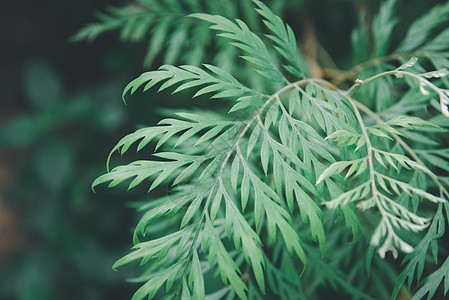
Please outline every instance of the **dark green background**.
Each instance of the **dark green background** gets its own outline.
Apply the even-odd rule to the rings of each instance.
[[[0,299],[130,299],[137,286],[126,283],[127,272],[113,272],[110,267],[131,245],[131,229],[134,223],[134,211],[126,206],[127,197],[113,193],[93,194],[89,186],[93,179],[105,171],[104,162],[108,152],[121,136],[134,129],[140,115],[123,106],[121,92],[126,82],[141,72],[141,56],[145,48],[117,42],[114,35],[106,36],[91,44],[69,42],[69,37],[86,23],[93,20],[93,13],[110,4],[118,5],[124,1],[0,1],[0,71],[1,93],[0,124],[1,138],[0,167],[4,174],[2,178],[0,228]],[[140,119],[154,118],[149,112]]]

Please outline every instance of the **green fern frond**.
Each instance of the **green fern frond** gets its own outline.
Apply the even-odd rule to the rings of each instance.
[[[404,116],[393,119],[373,127],[366,127],[355,105],[356,110],[362,131],[362,136],[342,131],[338,131],[330,136],[339,142],[343,142],[345,146],[357,145],[357,149],[366,148],[366,156],[355,160],[335,162],[324,171],[318,179],[317,185],[323,180],[333,175],[342,173],[345,169],[349,168],[346,172],[346,177],[362,176],[365,171],[368,175],[365,182],[346,192],[326,204],[330,208],[346,205],[353,202],[360,201],[357,205],[360,209],[364,210],[374,207],[380,212],[381,220],[371,239],[371,246],[379,246],[383,238],[386,238],[378,251],[381,256],[385,256],[386,251],[392,251],[397,258],[396,246],[406,253],[414,251],[412,247],[404,241],[395,233],[395,229],[403,229],[416,232],[427,228],[427,219],[418,216],[410,211],[405,207],[395,202],[391,195],[401,197],[404,193],[409,195],[413,193],[432,202],[447,202],[442,198],[431,194],[419,188],[414,187],[407,183],[392,178],[391,173],[387,175],[382,173],[380,169],[376,167],[376,163],[380,165],[385,169],[393,168],[399,173],[401,167],[411,170],[423,172],[430,176],[435,176],[429,169],[403,155],[391,153],[376,148],[373,143],[374,139],[368,133],[376,137],[392,139],[387,133],[396,134],[396,129],[390,126],[398,126],[408,128],[412,126],[437,126],[417,118],[412,118]],[[365,141],[360,142],[361,138]],[[388,162],[389,167],[385,166]]]
[[[407,263],[404,269],[399,276],[394,290],[390,299],[395,299],[400,289],[408,277],[408,286],[410,287],[415,276],[415,271],[417,281],[419,282],[423,273],[426,261],[427,254],[430,248],[432,255],[435,261],[437,260],[437,251],[435,247],[437,244],[437,239],[443,236],[445,229],[445,222],[443,214],[443,205],[439,205],[438,209],[433,219],[428,231],[425,236],[417,246],[416,245],[415,251],[407,255],[403,261]],[[446,208],[447,204],[445,204]]]
[[[268,35],[268,37],[276,43],[275,49],[288,61],[289,65],[283,65],[284,68],[299,79],[304,78],[304,73],[307,69],[307,66],[303,58],[299,55],[296,38],[293,31],[290,26],[286,24],[268,8],[265,4],[258,0],[254,0],[254,2],[259,8],[257,10],[259,14],[265,18],[264,22],[267,27],[274,35]]]
[[[211,26],[211,28],[220,32],[219,36],[227,38],[233,41],[232,45],[236,46],[244,51],[249,55],[241,57],[259,67],[256,71],[273,82],[288,82],[288,81],[279,70],[279,69],[271,57],[269,52],[265,44],[257,35],[253,33],[243,21],[237,19],[235,23],[219,15],[210,15],[197,13],[190,16],[196,18],[215,24]]]
[[[424,283],[420,289],[416,293],[412,298],[413,300],[422,299],[427,294],[428,299],[431,299],[435,294],[443,279],[444,279],[444,295],[446,295],[449,288],[449,258],[446,259],[442,266],[428,277],[424,279]]]

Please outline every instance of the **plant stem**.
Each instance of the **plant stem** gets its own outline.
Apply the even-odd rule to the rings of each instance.
[[[371,67],[387,62],[392,61],[399,60],[410,57],[414,56],[419,57],[428,57],[436,55],[445,57],[449,59],[449,53],[445,52],[434,52],[420,51],[411,52],[398,54],[393,54],[377,58],[371,59],[361,63],[354,66],[348,70],[343,70],[324,68],[322,69],[325,74],[332,78],[333,78],[332,83],[338,85],[344,81],[352,79],[360,72]]]
[[[355,114],[361,128],[366,144],[367,150],[368,164],[370,177],[371,187],[373,198],[377,203],[378,201],[378,194],[377,187],[375,181],[375,173],[373,161],[373,148],[370,139],[368,135],[367,130],[362,117],[361,116],[360,112],[356,105],[354,100],[350,97],[349,96],[345,96],[349,101],[353,107]]]

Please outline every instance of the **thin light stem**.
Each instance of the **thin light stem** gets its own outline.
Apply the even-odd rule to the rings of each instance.
[[[396,70],[391,70],[393,71],[388,71],[381,73],[375,75],[364,80],[357,79],[355,84],[348,90],[346,91],[347,95],[351,95],[353,93],[361,87],[375,80],[380,78],[398,73],[398,71]]]
[[[357,106],[352,98],[348,96],[346,96],[346,97],[353,107],[355,114],[362,131],[363,136],[365,140],[367,149],[368,165],[370,177],[371,186],[372,194],[373,198],[379,206],[378,201],[379,201],[378,196],[378,192],[377,187],[375,181],[375,173],[373,161],[373,148],[369,137],[367,131],[366,127]],[[382,211],[381,212],[383,215]]]
[[[414,56],[419,57],[429,57],[435,55],[441,56],[449,58],[449,53],[445,52],[434,52],[420,51],[411,52],[398,54],[394,54],[377,58],[371,59],[361,63],[354,66],[348,70],[341,70],[335,69],[323,68],[324,73],[328,75],[333,78],[332,82],[336,85],[338,85],[343,81],[352,79],[360,72],[371,67],[387,62],[392,61],[398,61],[402,59]]]
[[[394,54],[377,58],[366,61],[351,68],[350,71],[354,72],[359,72],[370,67],[378,65],[378,64],[390,61],[399,60],[410,57],[414,56],[421,57],[426,57],[434,55],[444,56],[445,57],[449,57],[449,53],[445,52],[434,52],[418,51],[414,51],[416,52],[411,52],[398,54]]]

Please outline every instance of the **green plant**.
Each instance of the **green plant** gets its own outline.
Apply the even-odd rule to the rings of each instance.
[[[222,16],[202,13],[191,14],[192,22],[204,21],[243,53],[245,74],[260,78],[261,85],[251,86],[251,79],[244,83],[222,68],[206,64],[202,67],[164,65],[157,70],[144,73],[125,88],[123,95],[159,86],[159,91],[170,88],[175,92],[196,90],[195,97],[207,94],[212,98],[232,100],[229,112],[198,110],[178,113],[155,126],[143,128],[123,138],[113,149],[108,159],[108,172],[95,180],[93,186],[109,182],[109,188],[126,181],[130,189],[150,180],[149,190],[157,198],[137,205],[144,213],[134,232],[134,251],[116,262],[114,269],[140,259],[143,274],[134,280],[144,283],[134,295],[134,299],[153,298],[165,283],[166,299],[186,299],[223,298],[260,299],[264,298],[299,299],[319,298],[325,292],[321,287],[329,286],[344,296],[367,299],[378,297],[395,299],[407,279],[408,287],[417,282],[414,298],[433,297],[444,278],[444,295],[449,287],[449,265],[446,250],[438,244],[443,234],[448,215],[449,153],[446,136],[449,125],[449,84],[447,71],[449,42],[447,29],[438,32],[449,20],[449,3],[438,5],[410,25],[404,39],[397,45],[389,44],[398,20],[395,16],[395,0],[384,1],[370,23],[363,16],[351,35],[356,65],[348,71],[325,69],[326,78],[311,78],[293,31],[262,2],[253,0],[269,32],[265,41],[240,20],[232,21]],[[122,155],[137,143],[137,152],[146,147],[154,148],[152,157],[109,169],[110,157],[117,151]],[[404,265],[399,268],[385,259],[389,251],[396,258],[402,256]],[[440,261],[442,256],[445,261],[434,271],[429,271],[427,265]],[[222,283],[214,279],[220,274]],[[421,279],[425,269],[428,277]]]

